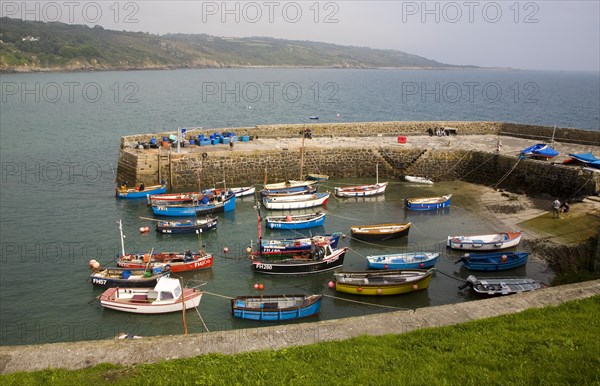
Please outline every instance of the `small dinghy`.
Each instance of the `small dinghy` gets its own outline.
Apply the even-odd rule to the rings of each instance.
[[[430,180],[423,177],[413,176],[406,175],[405,178],[406,181],[413,183],[421,184],[425,184],[432,185],[433,183],[434,182]]]
[[[244,319],[263,321],[280,321],[297,319],[319,314],[321,305],[322,295],[269,295],[265,296],[239,296],[231,300],[231,307],[233,316]]]
[[[523,232],[509,232],[484,235],[460,236],[448,236],[447,244],[451,249],[474,250],[495,250],[504,249],[517,246],[520,243]]]
[[[507,295],[541,289],[541,283],[535,280],[527,278],[487,278],[479,280],[475,276],[471,275],[467,278],[467,282],[459,287],[461,290],[469,286],[477,293],[483,295],[492,296]]]
[[[403,237],[408,235],[412,223],[408,223],[386,224],[380,224],[356,226],[350,226],[352,238],[365,241],[383,241]]]
[[[334,274],[335,280],[335,289],[339,292],[361,295],[369,295],[373,296],[388,295],[396,295],[427,289],[434,270],[433,268],[428,270],[391,270],[375,271],[353,272],[339,272]]]
[[[449,207],[451,203],[452,194],[436,197],[414,198],[406,198],[405,202],[407,209],[412,210],[433,210],[442,208]]]
[[[433,267],[437,262],[440,254],[432,252],[415,252],[411,253],[406,253],[392,254],[373,256],[367,256],[368,266],[369,269],[424,269]]]
[[[203,293],[195,289],[187,288],[181,288],[179,279],[163,277],[158,282],[154,288],[134,288],[130,289],[117,287],[108,289],[101,294],[98,298],[103,307],[119,311],[126,312],[144,314],[155,314],[182,311],[184,307],[187,309],[199,306],[199,304]]]
[[[529,253],[527,252],[506,252],[502,253],[470,254],[466,254],[459,260],[455,263],[463,262],[465,267],[469,270],[480,271],[495,271],[506,270],[522,266],[526,264],[528,259]]]

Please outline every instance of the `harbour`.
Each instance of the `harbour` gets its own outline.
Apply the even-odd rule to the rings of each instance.
[[[89,274],[88,261],[94,259],[109,264],[121,250],[117,220],[123,219],[126,253],[160,250],[181,251],[206,245],[206,250],[215,254],[214,268],[184,275],[189,284],[204,283],[203,290],[230,297],[260,293],[252,287],[258,282],[264,285],[263,293],[331,293],[327,283],[333,279],[329,273],[317,274],[309,279],[301,277],[254,276],[245,252],[251,240],[257,238],[255,201],[246,197],[239,200],[234,211],[218,214],[218,229],[198,235],[158,235],[154,232],[139,233],[139,227],[155,225],[139,218],[153,216],[146,203],[114,199],[115,183],[126,176],[132,184],[148,180],[147,186],[156,184],[157,174],[127,176],[121,173],[118,160],[119,138],[146,131],[147,120],[135,114],[144,106],[116,105],[116,119],[106,114],[105,106],[85,104],[34,105],[17,103],[2,116],[2,128],[9,128],[10,138],[3,132],[2,145],[3,180],[2,195],[2,285],[3,345],[35,344],[111,338],[123,331],[142,336],[169,335],[182,333],[180,315],[170,314],[154,316],[151,324],[145,316],[129,315],[102,309],[94,299],[101,292],[85,281]],[[458,228],[465,233],[493,233],[500,230],[495,218],[474,206],[483,189],[478,184],[494,185],[517,161],[513,152],[537,142],[539,137],[526,139],[490,133],[467,135],[458,128],[457,136],[429,137],[425,129],[437,123],[452,127],[458,124],[445,121],[421,121],[415,135],[397,130],[358,136],[323,135],[313,126],[313,140],[305,140],[306,154],[305,173],[326,173],[334,176],[319,189],[332,191],[335,186],[370,184],[375,182],[375,161],[366,167],[349,168],[340,174],[326,169],[330,162],[320,160],[317,168],[317,150],[324,154],[334,148],[340,153],[362,147],[360,162],[381,146],[390,155],[413,157],[431,147],[432,162],[423,162],[413,175],[424,175],[429,164],[436,184],[429,186],[414,185],[402,179],[402,170],[380,164],[380,181],[390,181],[384,196],[330,200],[327,204],[328,217],[323,227],[301,233],[349,232],[349,226],[371,223],[410,222],[414,224],[408,237],[388,242],[383,246],[365,244],[346,238],[339,243],[350,248],[344,262],[344,270],[366,270],[365,256],[384,254],[391,248],[406,252],[425,249],[443,253],[437,265],[439,271],[465,279],[469,273],[454,263],[456,255],[446,249],[444,240]],[[288,133],[266,137],[262,135],[246,143],[236,143],[232,151],[227,145],[195,148],[194,152],[181,155],[202,163],[202,154],[207,153],[202,183],[205,188],[225,178],[231,186],[264,183],[264,165],[243,169],[248,182],[244,183],[241,170],[225,162],[237,156],[260,159],[269,156],[268,183],[298,177],[301,142],[296,125]],[[369,306],[325,297],[318,321],[381,313],[391,309],[414,309],[473,300],[469,292],[458,292],[459,281],[436,272],[427,290],[396,297],[374,298]],[[233,320],[226,299],[205,295],[200,304],[202,315],[211,331],[258,327],[257,322]],[[468,176],[461,181],[448,177],[443,181],[439,175],[458,163],[468,145],[482,150],[463,170],[464,174],[486,159],[501,165],[495,172]],[[256,119],[226,117],[219,122],[213,120],[223,106],[215,105],[207,122],[215,122],[210,131],[268,123],[298,121],[279,112]],[[404,208],[404,198],[441,195],[453,193],[452,207],[436,213],[406,212]],[[557,169],[565,173],[562,185],[549,180],[545,183],[562,192],[574,180],[577,187],[584,186],[582,193],[595,191],[589,175],[579,169],[570,170],[558,165]],[[516,268],[513,275],[533,277],[547,284],[553,275],[541,261],[531,258],[526,267]],[[164,120],[156,125],[172,128],[179,126],[193,127],[200,121],[182,111],[176,121]],[[173,177],[175,191],[198,187],[197,174],[193,172],[181,179]],[[559,142],[560,153],[589,151],[598,145]],[[542,172],[549,168],[549,163],[527,160],[519,164]],[[77,109],[90,112],[94,119],[81,123],[75,118]],[[297,234],[292,232],[264,230],[265,237],[283,237]],[[356,122],[377,120],[387,116],[364,113]],[[524,193],[534,192],[542,186],[530,179]],[[190,333],[201,332],[205,327],[190,319]],[[66,74],[35,74],[35,78],[60,79]],[[77,77],[96,76],[99,83],[106,74],[76,74]],[[504,154],[495,154],[498,140],[502,141]],[[547,210],[538,205],[533,211],[542,216]],[[400,145],[396,137],[407,134],[407,142]],[[24,292],[28,294],[26,302],[17,301]],[[126,73],[122,77],[138,77],[138,73]],[[149,137],[165,131],[155,128]],[[521,122],[528,119],[513,111]],[[140,154],[150,154],[154,150],[143,149]],[[35,108],[37,114],[22,114]],[[587,122],[571,126],[590,126]],[[127,147],[136,155],[138,149]]]

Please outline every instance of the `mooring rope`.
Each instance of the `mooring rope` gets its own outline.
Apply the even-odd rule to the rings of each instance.
[[[330,295],[323,294],[324,297],[333,298],[331,299],[341,300],[349,302],[367,305],[377,307],[394,309],[401,310],[413,310],[409,308],[399,307],[375,304],[367,302],[364,302],[353,300],[343,298]]]
[[[215,296],[227,299],[230,300],[235,298],[231,297],[214,293],[206,291],[201,291],[206,294]]]
[[[511,174],[520,162],[522,158],[518,158],[517,161],[513,167],[492,187],[496,188]]]
[[[196,306],[194,307],[203,325],[207,332],[211,332],[210,331],[204,321],[197,307]]]

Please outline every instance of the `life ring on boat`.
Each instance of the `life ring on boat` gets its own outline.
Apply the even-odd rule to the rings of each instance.
[[[202,158],[204,158],[204,159],[208,157],[208,155],[205,151],[203,154],[202,152]]]

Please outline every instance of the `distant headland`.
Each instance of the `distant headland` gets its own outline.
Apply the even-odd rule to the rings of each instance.
[[[339,45],[319,42],[287,40],[263,37],[229,38],[200,34],[179,34],[155,35],[147,33],[107,30],[100,26],[91,27],[54,22],[26,21],[4,17],[0,19],[3,28],[0,34],[0,72],[98,71],[111,70],[147,70],[193,68],[235,68],[280,67],[360,69],[378,68],[395,69],[484,69],[476,66],[463,66],[446,64],[401,51]]]

